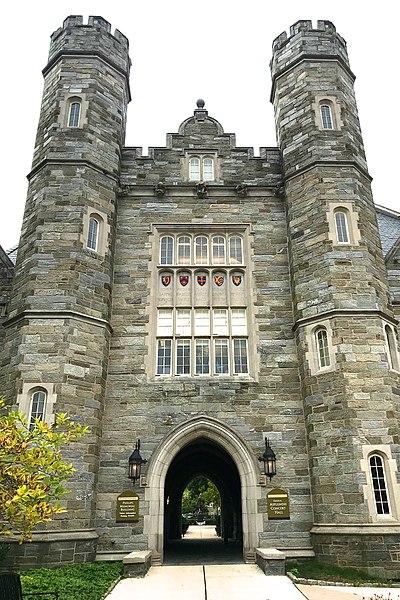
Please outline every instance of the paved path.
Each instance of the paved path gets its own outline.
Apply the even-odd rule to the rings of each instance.
[[[197,565],[152,567],[143,579],[126,579],[121,581],[107,598],[107,600],[131,600],[135,597],[139,600],[154,600],[158,598],[165,600],[233,600],[275,600],[304,600],[305,596],[294,586],[288,578],[283,576],[266,577],[256,565],[240,564],[228,565]]]

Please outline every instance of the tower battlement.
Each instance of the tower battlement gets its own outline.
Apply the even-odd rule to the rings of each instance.
[[[129,48],[129,41],[117,28],[112,35],[111,30],[111,24],[101,16],[89,16],[87,24],[84,24],[82,15],[71,15],[64,20],[63,26],[57,29],[51,36],[51,40],[48,59],[49,63],[53,63],[61,53],[88,54],[95,52],[104,54],[107,58],[109,62],[113,62],[119,68],[129,73],[130,61],[128,54]]]
[[[336,28],[332,22],[325,20],[317,20],[317,28],[313,28],[311,20],[299,20],[290,27],[290,35],[288,36],[286,31],[282,32],[273,42],[272,46],[273,52],[273,57],[271,63],[271,69],[273,78],[279,74],[294,62],[298,62],[302,57],[307,58],[314,57],[333,57],[341,59],[349,67],[346,41],[336,32]]]

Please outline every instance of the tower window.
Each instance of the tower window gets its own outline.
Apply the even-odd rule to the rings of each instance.
[[[328,104],[322,104],[320,107],[321,116],[322,124],[323,129],[333,129],[333,124],[331,108]]]
[[[388,355],[389,361],[389,365],[391,369],[398,371],[400,370],[399,364],[399,360],[396,337],[393,328],[386,324],[385,329],[385,333]]]
[[[79,127],[81,108],[81,103],[76,101],[70,103],[68,119],[68,127],[75,128]]]
[[[325,328],[318,328],[315,333],[315,337],[317,352],[318,363],[320,369],[327,367],[329,367],[331,363],[330,358],[328,338],[327,332]]]
[[[32,394],[31,401],[30,413],[29,424],[29,429],[33,429],[35,426],[37,420],[43,421],[45,413],[46,405],[46,401],[47,395],[45,391],[41,390],[37,390]]]
[[[92,217],[89,220],[88,234],[87,243],[87,247],[92,250],[96,251],[98,246],[99,225],[99,221],[96,218]]]
[[[390,509],[389,500],[386,481],[383,461],[381,455],[375,454],[369,457],[369,461],[375,504],[376,511],[378,515],[383,515],[390,514]]]
[[[335,220],[337,239],[338,243],[350,243],[348,225],[346,212],[342,210],[336,210],[334,214],[335,216]]]

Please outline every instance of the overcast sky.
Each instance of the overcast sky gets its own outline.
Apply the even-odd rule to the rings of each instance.
[[[351,68],[356,75],[356,95],[370,173],[372,177],[375,203],[400,211],[400,196],[394,176],[398,168],[398,149],[400,137],[400,121],[394,101],[397,97],[399,66],[398,35],[398,0],[385,0],[369,4],[348,0],[336,0],[330,3],[312,0],[273,2],[266,0],[176,0],[52,1],[38,0],[34,2],[7,2],[2,8],[3,23],[0,39],[2,75],[1,109],[3,142],[1,158],[2,180],[2,204],[0,216],[0,245],[7,249],[18,242],[27,188],[26,175],[30,170],[43,86],[41,70],[46,65],[50,36],[69,14],[82,14],[86,23],[89,15],[101,15],[130,39],[132,101],[129,107],[126,146],[165,146],[165,133],[176,132],[181,122],[193,113],[197,98],[204,98],[209,114],[220,122],[226,132],[237,134],[237,145],[254,147],[257,155],[259,146],[276,146],[272,105],[269,101],[270,85],[269,64],[273,39],[299,19],[311,19],[315,27],[317,19],[331,20],[347,42]]]

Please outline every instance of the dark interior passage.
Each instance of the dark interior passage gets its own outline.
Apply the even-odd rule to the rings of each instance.
[[[168,471],[165,484],[164,513],[164,538],[165,542],[164,555],[165,564],[194,564],[212,562],[242,562],[243,556],[241,498],[241,489],[239,475],[235,464],[227,452],[216,443],[203,437],[192,442],[186,446],[177,454]],[[218,487],[221,498],[221,507],[218,531],[220,537],[206,538],[200,538],[192,535],[195,527],[190,531],[191,535],[182,536],[182,495],[185,488],[192,479],[200,474],[208,478]]]

